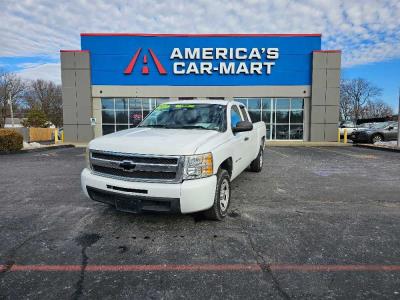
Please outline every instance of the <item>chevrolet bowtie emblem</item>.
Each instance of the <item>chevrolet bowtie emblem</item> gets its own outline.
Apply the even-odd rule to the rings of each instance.
[[[133,171],[135,169],[136,165],[136,164],[129,160],[124,160],[119,164],[119,168],[120,167],[125,171]]]

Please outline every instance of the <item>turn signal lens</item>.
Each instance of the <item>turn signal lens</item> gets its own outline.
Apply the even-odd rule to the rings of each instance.
[[[207,153],[205,154],[201,154],[197,155],[187,156],[185,158],[184,170],[183,179],[195,179],[207,177],[213,175],[213,158],[211,153]]]

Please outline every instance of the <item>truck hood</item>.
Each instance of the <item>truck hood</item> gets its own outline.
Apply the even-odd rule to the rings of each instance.
[[[218,138],[222,133],[210,130],[186,129],[173,129],[151,128],[134,128],[121,131],[94,139],[89,144],[89,148],[93,150],[138,154],[171,155],[189,155],[196,154],[196,150],[205,143]]]

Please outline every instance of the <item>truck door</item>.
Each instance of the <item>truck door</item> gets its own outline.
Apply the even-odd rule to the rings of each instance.
[[[245,143],[244,144],[244,148],[246,148],[246,153],[247,165],[251,165],[250,164],[253,160],[257,156],[259,148],[258,147],[258,142],[256,139],[257,137],[255,133],[257,131],[253,130],[252,131],[244,132],[243,133]],[[242,116],[245,121],[247,121],[251,122],[251,121],[247,113],[246,109],[244,105],[240,105],[240,109]]]
[[[243,171],[247,166],[247,156],[246,150],[247,151],[246,147],[247,143],[246,136],[247,138],[247,132],[234,133],[232,138],[233,142],[233,168],[232,177],[235,177]],[[244,121],[236,104],[231,106],[230,114],[231,128],[235,127],[238,122]]]

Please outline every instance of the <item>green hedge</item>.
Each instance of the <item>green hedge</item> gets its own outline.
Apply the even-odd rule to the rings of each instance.
[[[0,152],[12,152],[20,150],[23,148],[23,136],[18,132],[14,130],[10,129],[0,129]]]

